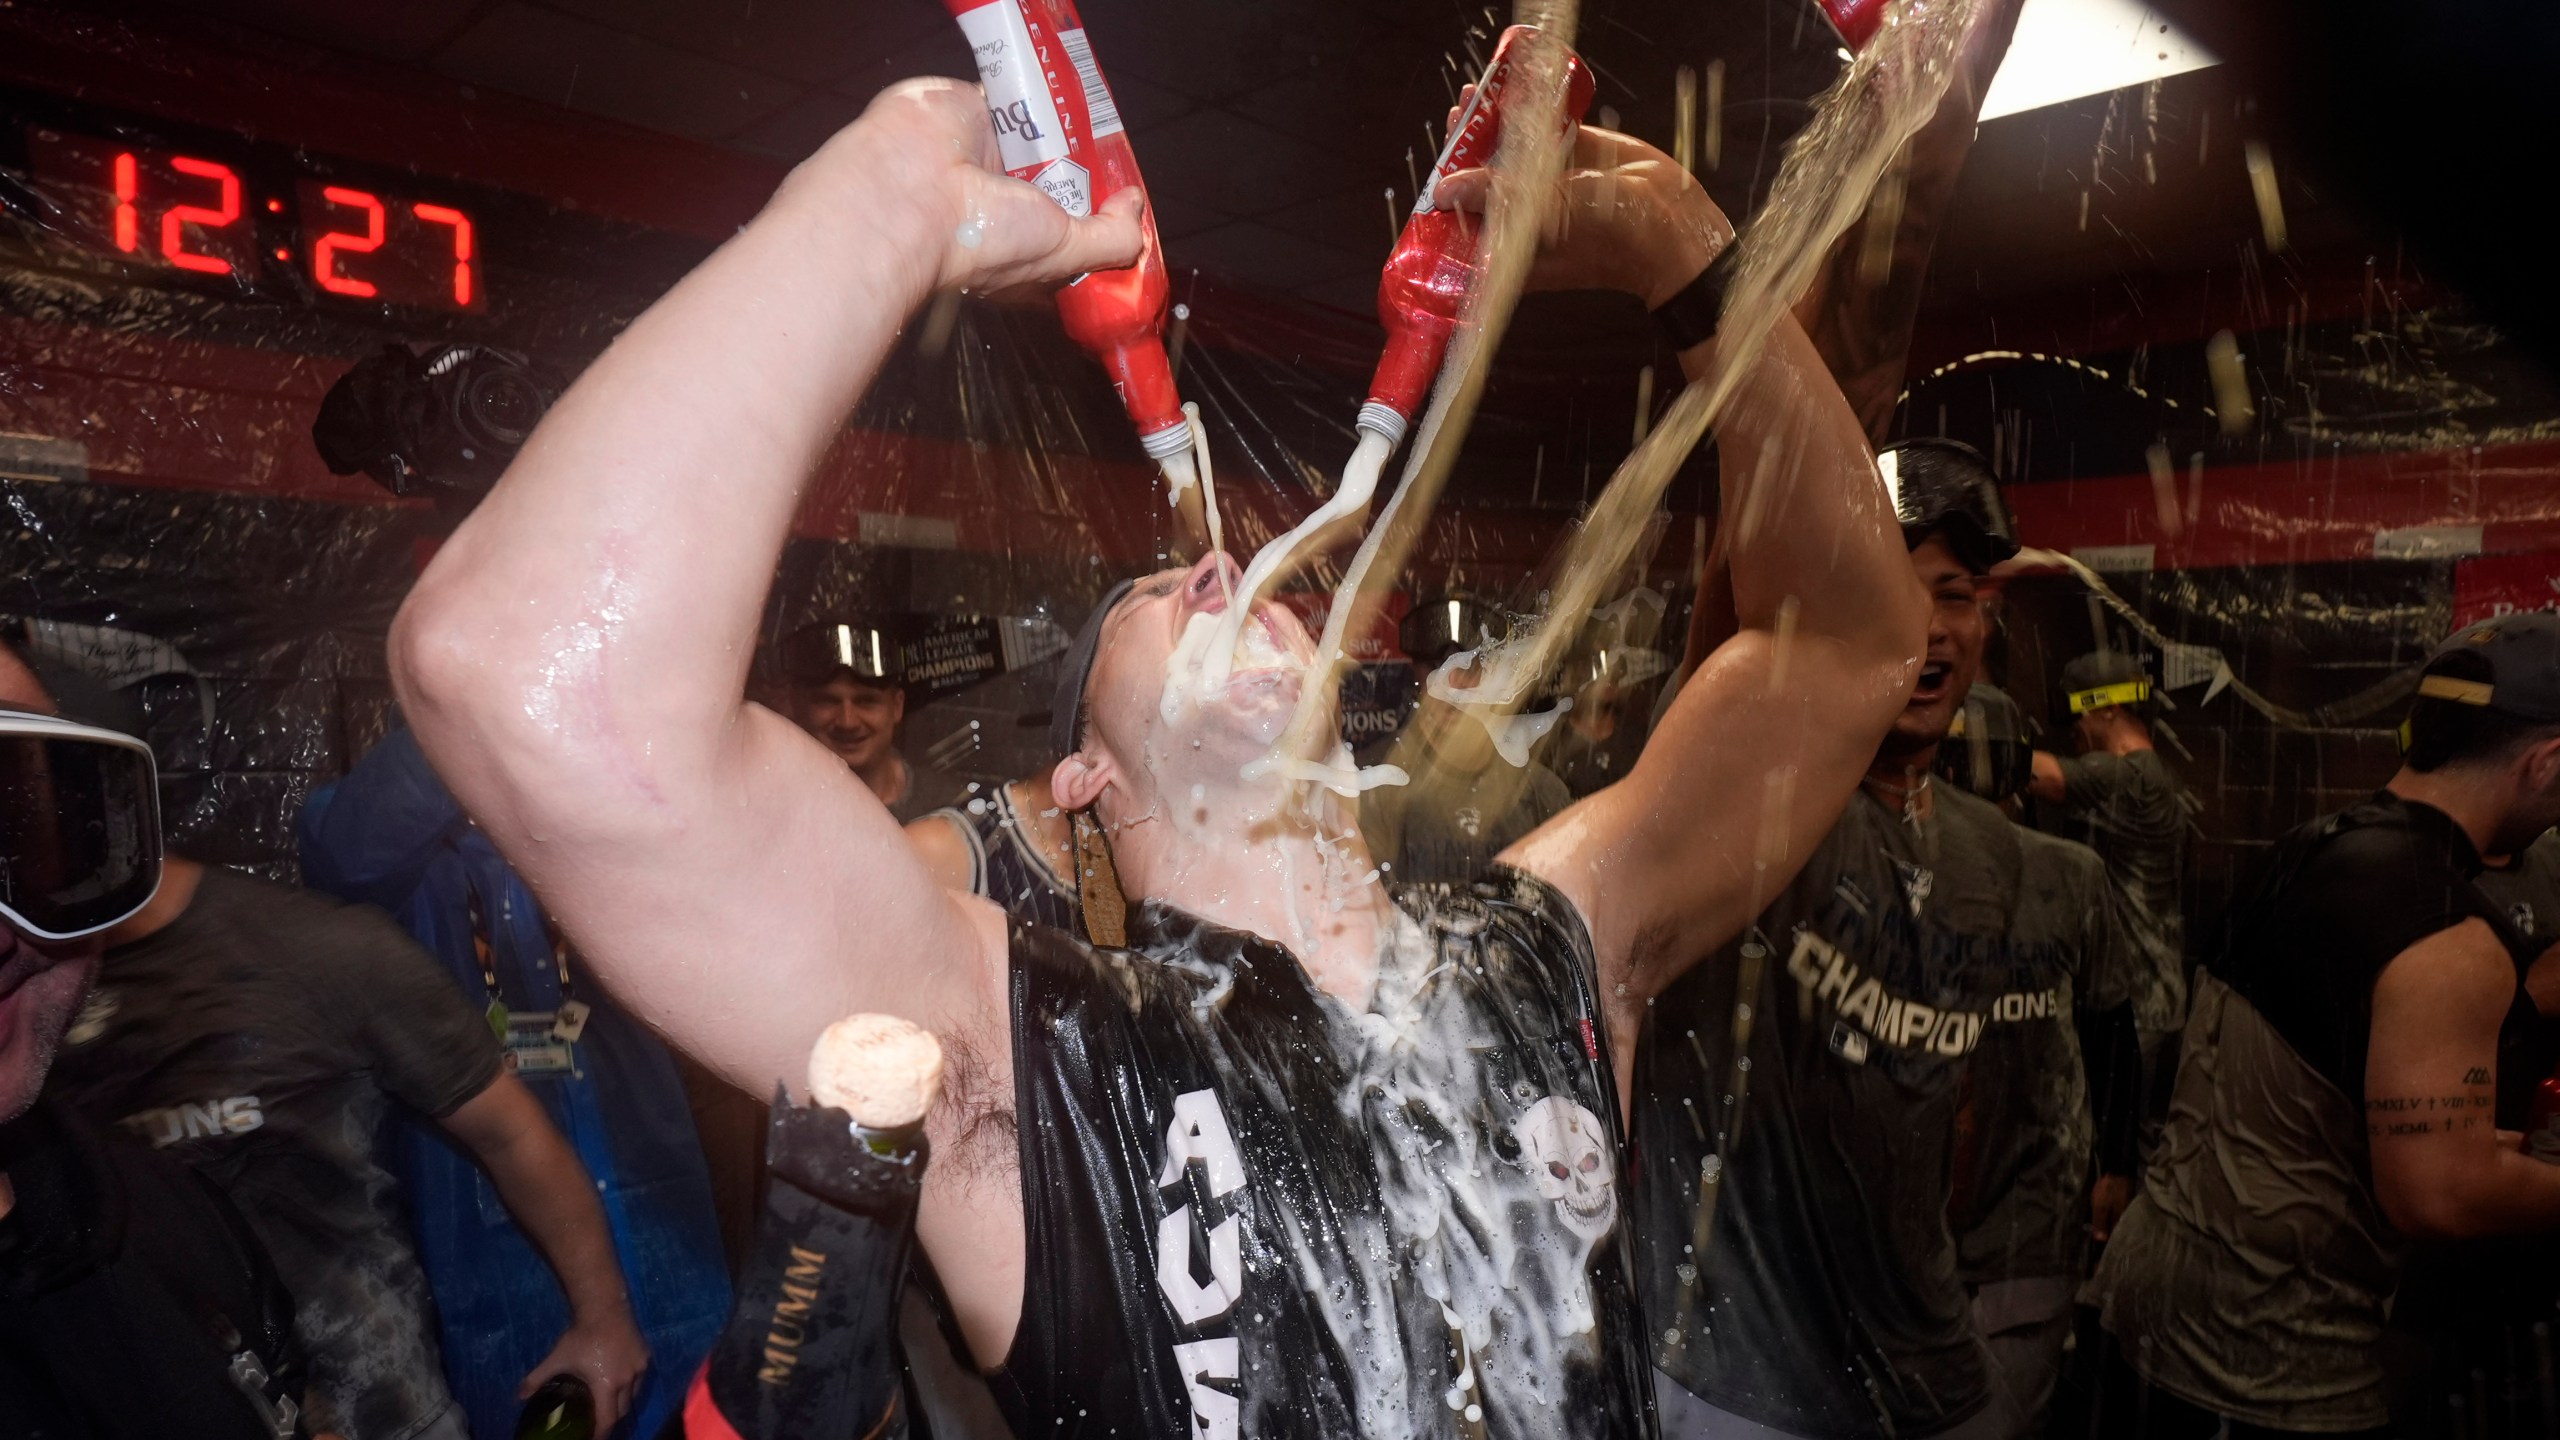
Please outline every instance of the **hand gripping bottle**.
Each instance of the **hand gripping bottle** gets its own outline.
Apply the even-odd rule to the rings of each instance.
[[[1386,437],[1389,448],[1400,442],[1439,370],[1466,296],[1476,279],[1476,217],[1434,206],[1435,191],[1445,176],[1488,163],[1498,148],[1503,109],[1517,45],[1537,27],[1515,24],[1502,32],[1492,58],[1450,132],[1382,274],[1378,305],[1388,341],[1357,419],[1360,428]],[[1568,56],[1567,107],[1577,120],[1590,105],[1595,87],[1579,56]]]
[[[1071,215],[1086,216],[1119,190],[1144,187],[1134,156],[1072,0],[945,0],[971,46],[1008,174],[1038,186]],[[1144,219],[1144,248],[1136,265],[1122,270],[1089,272],[1058,292],[1056,302],[1067,334],[1105,366],[1145,448],[1178,493],[1194,481],[1191,438],[1162,341],[1169,287],[1151,210]]]
[[[811,1056],[809,1105],[794,1106],[778,1093],[767,1138],[768,1183],[751,1259],[740,1269],[730,1320],[689,1390],[683,1417],[684,1440],[802,1440],[805,1436],[903,1440],[910,1428],[897,1330],[918,1197],[929,1157],[922,1124],[942,1081],[943,1052],[932,1034],[895,1017],[856,1014],[828,1028]]]

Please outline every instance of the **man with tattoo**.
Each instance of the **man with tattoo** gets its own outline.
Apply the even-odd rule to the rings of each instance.
[[[2523,1155],[2513,1132],[2554,1057],[2525,985],[2535,948],[2475,883],[2483,853],[2512,853],[2560,818],[2560,614],[2504,616],[2462,629],[2428,661],[2410,716],[2405,766],[2370,800],[2296,830],[2277,845],[2267,879],[2234,913],[2197,983],[2164,1139],[2088,1290],[2112,1343],[2096,1414],[2109,1435],[2204,1436],[2219,1429],[2338,1434],[2380,1432],[2408,1414],[2386,1379],[2384,1332],[2418,1243],[2560,1230],[2560,1168]]]

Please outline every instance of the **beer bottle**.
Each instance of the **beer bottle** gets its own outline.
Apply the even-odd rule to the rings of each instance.
[[[922,1124],[941,1083],[942,1053],[931,1034],[894,1017],[861,1014],[836,1023],[822,1036],[811,1063],[811,1105],[795,1106],[778,1092],[768,1132],[766,1198],[750,1260],[741,1270],[729,1322],[693,1385],[684,1414],[687,1440],[793,1440],[806,1436],[859,1436],[898,1440],[910,1433],[897,1329],[917,1200],[929,1153]]]
[[[596,1432],[593,1397],[588,1385],[579,1376],[564,1372],[548,1379],[521,1408],[514,1432],[515,1440],[594,1440]]]

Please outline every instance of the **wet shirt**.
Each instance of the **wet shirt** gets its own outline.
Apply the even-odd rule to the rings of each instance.
[[[2379,1344],[2409,1249],[2374,1197],[2364,1101],[2373,984],[2388,963],[2416,942],[2473,918],[2485,920],[2518,961],[2518,994],[2500,1034],[2497,1086],[2499,1124],[2513,1126],[2546,1064],[2520,980],[2530,951],[2472,881],[2480,862],[2466,834],[2442,811],[2385,794],[2292,832],[2276,847],[2268,880],[2235,911],[2229,932],[2199,982],[2168,1119],[2139,1194],[2112,1238],[2088,1294],[2127,1354],[2150,1381],[2222,1415],[2279,1429],[2348,1430],[2381,1426],[2391,1419]]]
[[[1782,894],[1743,935],[1673,985],[1654,1005],[1634,1084],[1639,1263],[1658,1364],[1673,1379],[1710,1404],[1791,1434],[1811,1437],[1924,1436],[1962,1421],[1986,1404],[1989,1384],[1947,1216],[1964,1073],[1998,1013],[2050,1005],[2089,922],[2059,886],[2028,888],[2023,832],[1989,804],[1942,785],[1923,827],[1860,794]]]
[[[1555,890],[1521,873],[1498,869],[1469,887],[1406,887],[1373,1002],[1358,1012],[1318,991],[1286,950],[1154,903],[1132,909],[1127,950],[1097,950],[1053,930],[1017,924],[1012,931],[1013,1040],[1028,1263],[1021,1328],[996,1384],[1018,1434],[1029,1436],[1361,1437],[1618,1437],[1650,1433],[1650,1396],[1617,1187],[1617,1108],[1605,1033],[1592,998],[1593,956],[1581,919]]]
[[[1971,1285],[2018,1278],[2083,1275],[2096,1129],[2077,1021],[2079,1015],[2124,1005],[2139,981],[2141,966],[2116,918],[2120,906],[2102,860],[2085,846],[2022,829],[2017,928],[2023,933],[2057,937],[2058,943],[2029,950],[2020,988],[1996,996],[1966,1078],[1955,1195],[1948,1212],[1957,1234],[1960,1274]]]
[[[202,1178],[136,1144],[96,1133],[79,1117],[45,1100],[0,1129],[0,1170],[13,1184],[14,1204],[0,1219],[0,1435],[120,1440],[274,1440],[267,1406],[302,1393],[302,1361],[291,1334],[291,1303],[243,1221]],[[253,1400],[232,1377],[233,1358],[246,1353],[273,1378],[264,1395]]]
[[[1359,818],[1368,850],[1398,882],[1464,884],[1483,872],[1495,857],[1567,806],[1573,798],[1555,773],[1536,761],[1520,768],[1488,753],[1482,766],[1471,770],[1443,761],[1422,731],[1420,714],[1381,758],[1407,771],[1411,782],[1368,790],[1360,799]]]
[[[996,785],[985,794],[930,813],[958,831],[970,856],[971,892],[995,901],[1011,917],[1081,934],[1081,911],[1072,885],[1054,870],[1016,804],[1009,785]]]
[[[2188,981],[2181,893],[2188,820],[2182,789],[2156,751],[2139,751],[2124,755],[2097,753],[2059,760],[2065,790],[2063,834],[2097,850],[2124,896],[2124,927],[2147,964],[2132,997],[2137,1027],[2150,1032],[2176,1031],[2184,1021]]]
[[[67,1037],[52,1082],[60,1096],[99,1123],[116,1123],[191,1165],[222,1189],[259,1234],[297,1305],[296,1330],[310,1358],[315,1424],[358,1440],[399,1440],[424,1428],[451,1406],[431,1329],[430,1301],[393,1182],[377,1151],[392,1102],[440,1118],[480,1093],[499,1075],[501,1051],[489,1026],[387,915],[209,866],[188,909],[159,933],[107,952],[93,996]]]

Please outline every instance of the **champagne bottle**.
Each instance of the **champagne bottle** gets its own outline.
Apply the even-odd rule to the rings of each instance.
[[[795,1106],[778,1093],[768,1132],[768,1188],[751,1258],[739,1276],[730,1321],[691,1388],[684,1416],[686,1440],[793,1440],[806,1436],[847,1436],[899,1440],[910,1432],[896,1331],[918,1195],[929,1156],[922,1123],[939,1090],[943,1054],[933,1035],[894,1017],[858,1014],[828,1028],[811,1059],[811,1105]]]
[[[516,1440],[594,1440],[596,1432],[593,1396],[587,1384],[577,1375],[565,1373],[551,1377],[537,1390],[520,1411],[514,1434]]]

